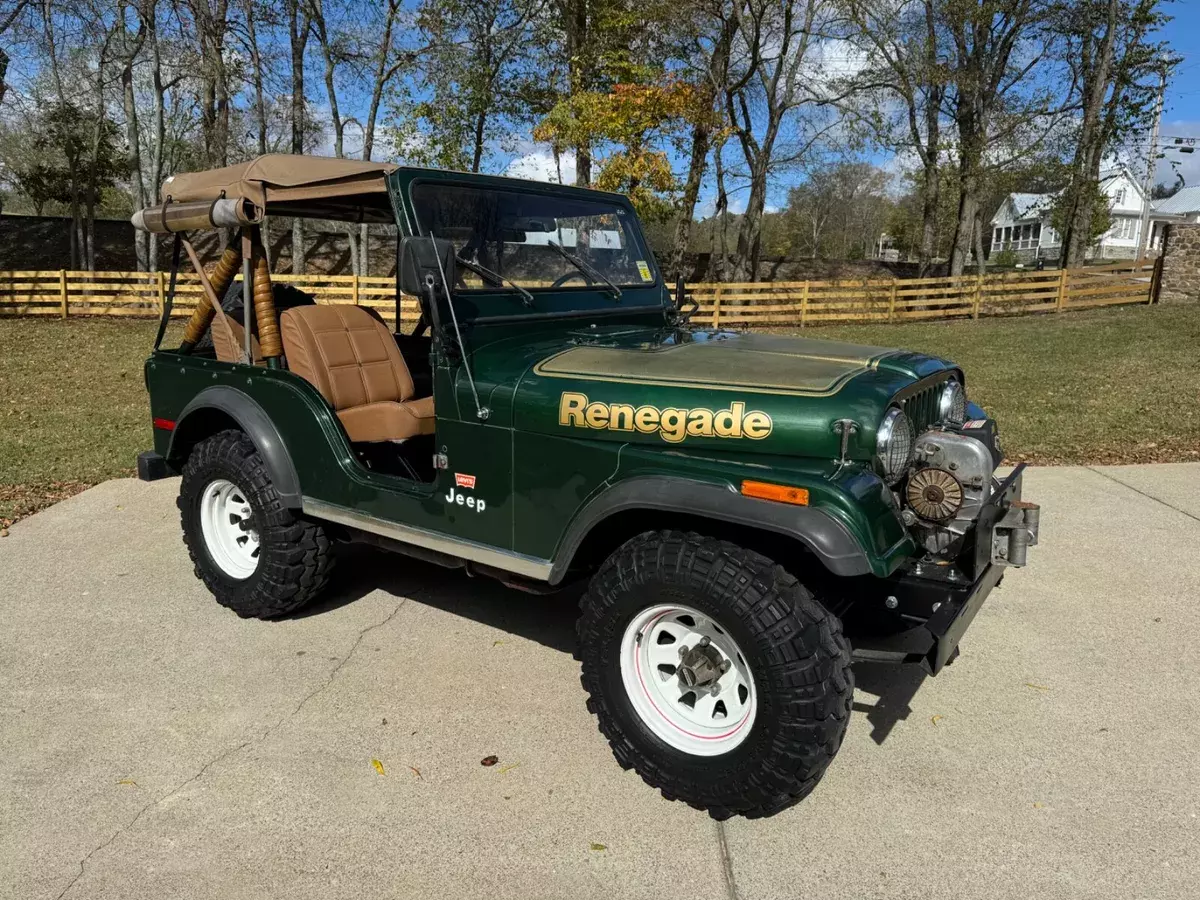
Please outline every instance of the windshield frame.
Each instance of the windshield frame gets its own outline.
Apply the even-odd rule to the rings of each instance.
[[[413,193],[422,186],[437,188],[464,188],[484,192],[500,192],[583,199],[622,208],[627,214],[623,217],[629,238],[649,266],[652,277],[651,281],[616,282],[623,297],[644,298],[649,291],[661,298],[665,283],[654,254],[648,243],[635,209],[625,195],[582,188],[512,178],[435,170],[408,170],[411,174],[402,188],[403,199],[407,208],[405,212],[406,225],[416,234],[427,236],[431,233],[421,219]],[[609,304],[613,304],[612,289],[602,282],[591,284],[569,283],[555,287],[548,285],[521,285],[534,296],[575,295],[597,295],[605,298]],[[456,288],[452,294],[473,300],[482,300],[494,297],[520,297],[511,287],[498,287],[485,284],[477,287]],[[560,316],[569,313],[594,313],[600,310],[572,310],[528,312],[513,317],[536,316]],[[638,302],[628,304],[627,311],[661,310],[662,301],[653,304]],[[506,314],[473,316],[475,321],[509,318]]]

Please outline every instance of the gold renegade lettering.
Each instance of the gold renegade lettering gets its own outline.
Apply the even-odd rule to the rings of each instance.
[[[729,407],[718,411],[702,408],[684,409],[672,407],[662,408],[648,405],[636,406],[628,404],[591,401],[583,393],[563,392],[560,399],[559,425],[592,429],[651,434],[657,432],[663,440],[674,443],[681,442],[688,436],[703,437],[764,439],[772,433],[773,421],[767,413],[758,410],[746,411],[746,403],[739,401],[731,403]]]

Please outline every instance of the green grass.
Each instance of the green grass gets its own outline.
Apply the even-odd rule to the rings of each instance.
[[[812,333],[848,340],[909,348],[955,360],[966,372],[968,395],[998,420],[1008,459],[1052,463],[1143,462],[1200,459],[1200,307],[1179,305],[1151,307],[1140,306],[1028,317],[888,326],[836,326]]]
[[[140,320],[47,320],[29,319],[0,319],[0,475],[0,526],[100,481],[133,473],[137,453],[152,446],[147,399],[141,369],[152,345],[158,323]]]
[[[889,346],[901,346],[953,359],[966,370],[969,395],[999,419],[1009,459],[1061,463],[1200,459],[1200,307],[1166,306],[1124,308],[1023,318],[886,326],[837,326],[810,330],[811,335]],[[136,453],[151,446],[148,408],[141,368],[153,341],[156,324],[149,321],[0,319],[0,526],[106,478],[132,474]]]

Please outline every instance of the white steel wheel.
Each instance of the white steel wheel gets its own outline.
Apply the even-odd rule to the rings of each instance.
[[[216,479],[205,487],[200,498],[200,524],[207,551],[214,563],[230,578],[241,580],[249,579],[257,569],[260,555],[260,538],[257,530],[251,527],[252,509],[242,490],[226,479]]]
[[[749,736],[756,714],[756,694],[752,673],[737,643],[715,619],[690,607],[676,604],[652,606],[635,615],[623,634],[620,657],[622,682],[633,709],[651,732],[674,749],[696,756],[717,756],[733,750]]]

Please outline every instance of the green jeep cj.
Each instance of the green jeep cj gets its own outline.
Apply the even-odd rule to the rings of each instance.
[[[810,793],[839,748],[851,713],[854,659],[922,664],[934,675],[953,658],[965,629],[1008,566],[1021,566],[1038,534],[1038,506],[1020,501],[1022,468],[996,476],[1002,456],[994,422],[967,398],[964,375],[953,363],[914,353],[803,338],[702,329],[691,325],[687,297],[665,285],[628,199],[614,194],[493,177],[278,154],[220,170],[176,176],[163,186],[162,202],[133,216],[138,228],[175,235],[172,290],[183,251],[200,277],[204,294],[177,349],[160,347],[171,303],[146,370],[156,446],[138,459],[143,479],[180,473],[181,528],[198,576],[222,605],[247,618],[284,616],[316,598],[330,580],[336,543],[358,540],[537,593],[579,587],[578,649],[588,704],[618,761],[664,793],[719,817],[774,814]],[[421,317],[409,333],[393,333],[371,308],[323,302],[272,281],[259,232],[265,215],[395,225],[397,323],[402,294],[419,298]],[[227,229],[227,250],[207,274],[186,235],[199,229]]]

